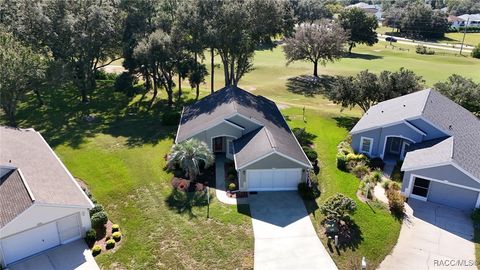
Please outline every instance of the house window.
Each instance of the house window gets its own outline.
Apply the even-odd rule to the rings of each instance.
[[[373,144],[373,139],[371,138],[362,137],[361,139],[360,146],[360,152],[362,153],[371,154],[371,152]]]

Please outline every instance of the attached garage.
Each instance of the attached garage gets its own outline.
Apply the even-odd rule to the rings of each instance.
[[[467,211],[472,211],[476,206],[479,192],[470,188],[453,185],[448,182],[443,183],[435,179],[414,175],[416,176],[412,176],[411,190],[410,197],[421,200],[440,204]]]
[[[296,190],[299,182],[301,181],[302,175],[302,169],[255,169],[246,171],[247,185],[249,191],[263,191]]]
[[[5,238],[0,241],[1,248],[3,252],[5,264],[9,264],[43,251],[75,240],[81,238],[81,231],[79,215],[75,214],[56,221],[33,228]]]

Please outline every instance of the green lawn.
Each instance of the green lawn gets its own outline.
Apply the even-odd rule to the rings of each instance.
[[[180,211],[166,202],[173,190],[170,183],[172,175],[163,170],[165,163],[164,156],[172,145],[176,127],[165,127],[160,123],[161,106],[146,112],[143,104],[136,99],[131,100],[118,93],[112,93],[111,87],[100,87],[89,105],[80,105],[75,97],[76,91],[69,89],[64,89],[46,97],[47,104],[55,104],[56,108],[46,109],[38,109],[31,106],[23,107],[20,111],[21,126],[33,126],[43,134],[75,177],[80,178],[85,181],[98,201],[105,206],[111,220],[119,224],[124,235],[121,247],[114,253],[101,254],[96,259],[100,266],[104,269],[222,269],[233,267],[246,268],[253,268],[253,236],[248,207],[225,206],[214,199],[210,206],[210,219],[206,218],[207,207],[195,207],[191,210]],[[87,112],[99,116],[93,123],[83,122],[81,114]],[[133,116],[126,112],[136,112]]]
[[[77,91],[69,88],[54,89],[45,94],[47,107],[36,108],[33,95],[20,109],[18,117],[22,127],[33,127],[41,132],[74,175],[84,180],[100,203],[104,205],[113,221],[119,223],[125,236],[122,245],[115,254],[103,254],[96,258],[103,269],[140,269],[175,268],[198,269],[251,268],[253,264],[253,238],[248,209],[221,205],[215,199],[210,206],[211,220],[206,220],[206,207],[195,207],[191,210],[180,213],[166,202],[171,192],[171,176],[162,169],[165,163],[163,158],[171,146],[176,128],[163,126],[160,120],[165,108],[165,93],[161,92],[156,106],[150,111],[145,110],[149,95],[141,101],[140,95],[132,99],[113,92],[109,85],[100,84],[89,105],[79,104]],[[307,120],[306,127],[308,131],[317,135],[315,146],[319,154],[321,169],[322,196],[318,199],[319,204],[332,194],[339,192],[356,199],[358,180],[350,174],[339,171],[335,166],[336,145],[347,135],[344,118],[337,117],[360,117],[360,109],[340,111],[340,108],[321,96],[306,96],[288,91],[287,80],[292,77],[312,73],[311,63],[300,62],[287,66],[281,48],[271,50],[258,51],[255,57],[254,70],[242,79],[240,86],[256,94],[263,95],[278,102],[286,115],[291,119],[290,125],[303,127],[301,108],[306,107]],[[388,49],[382,43],[372,47],[360,46],[354,49],[354,55],[319,70],[325,80],[334,75],[352,75],[364,69],[379,72],[386,69],[397,70],[401,67],[411,69],[424,77],[428,87],[456,72],[480,82],[478,71],[480,60],[449,55],[422,56],[411,52]],[[350,269],[349,262],[365,255],[372,269],[389,253],[398,236],[400,225],[386,210],[379,206],[369,206],[357,201],[359,206],[354,218],[362,237],[351,249],[334,252],[334,258],[341,269]],[[319,225],[322,218],[318,211],[313,211],[311,217],[324,242]],[[221,69],[216,69],[216,89],[223,85]],[[92,123],[87,123],[81,118],[86,112],[97,117]],[[207,85],[202,85],[201,96],[209,93]],[[185,95],[191,98],[192,92],[185,87]]]

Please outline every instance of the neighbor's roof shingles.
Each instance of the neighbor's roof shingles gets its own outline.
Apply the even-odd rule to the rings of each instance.
[[[0,126],[0,165],[5,165],[18,168],[21,172],[35,199],[35,203],[49,204],[63,206],[61,205],[84,207],[92,208],[92,203],[86,196],[70,174],[66,169],[40,134],[32,129],[17,129]]]
[[[12,169],[0,178],[0,228],[4,227],[8,223],[31,206],[33,202],[32,198],[31,198],[26,186],[25,186],[18,169]]]
[[[176,142],[180,142],[189,138],[195,134],[237,113],[256,122],[261,123],[263,127],[246,134],[234,142],[236,165],[239,167],[261,157],[270,152],[276,151],[292,158],[306,165],[311,166],[303,151],[299,145],[278,108],[274,102],[264,97],[254,95],[235,86],[223,88],[193,104],[184,108],[177,135]]]
[[[371,107],[350,132],[357,133],[401,121],[421,117],[427,120],[435,126],[451,136],[451,140],[445,140],[437,144],[407,153],[404,166],[401,168],[410,168],[416,163],[426,165],[433,165],[439,163],[439,159],[445,160],[446,149],[448,144],[451,149],[450,161],[452,160],[475,177],[480,180],[480,122],[478,118],[467,110],[434,90],[427,89],[383,102]]]

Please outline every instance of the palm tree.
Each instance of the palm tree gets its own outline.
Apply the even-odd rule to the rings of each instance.
[[[173,146],[168,156],[167,163],[168,166],[173,166],[177,165],[187,173],[190,180],[194,181],[196,177],[200,172],[200,164],[203,163],[205,169],[213,164],[215,159],[213,154],[209,148],[206,143],[199,141],[195,139],[190,139],[181,143],[180,143]]]

